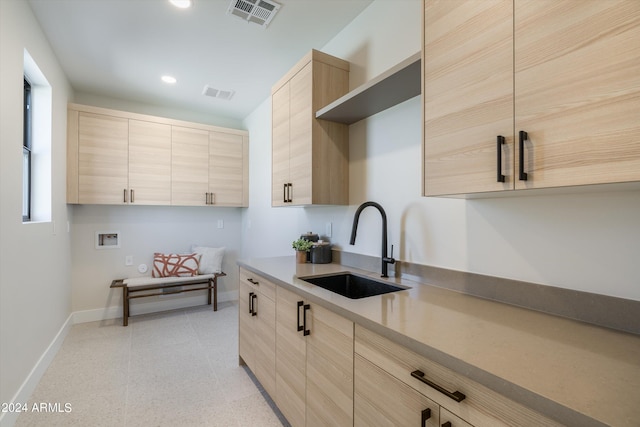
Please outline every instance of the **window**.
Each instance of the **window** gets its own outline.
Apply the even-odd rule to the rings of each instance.
[[[23,109],[24,119],[23,138],[22,215],[24,224],[34,224],[52,221],[52,175],[51,171],[52,147],[52,88],[42,72],[28,52],[24,49],[24,67],[23,71],[24,91],[24,104]]]
[[[24,116],[23,125],[23,168],[22,191],[23,196],[22,213],[23,222],[31,221],[31,185],[32,181],[31,172],[32,132],[32,127],[31,86],[25,77],[24,82],[24,99],[23,112]]]

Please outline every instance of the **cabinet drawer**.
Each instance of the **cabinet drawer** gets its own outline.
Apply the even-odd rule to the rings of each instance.
[[[240,268],[240,281],[247,284],[254,289],[259,291],[263,295],[275,302],[276,285],[271,282],[267,280],[263,277],[254,273],[243,268]]]
[[[362,357],[356,354],[355,358],[354,395],[354,427],[375,426],[410,426],[437,427],[441,424],[438,420],[439,408],[437,404]]]
[[[355,353],[363,357],[464,420],[477,427],[488,426],[533,426],[537,425],[560,426],[561,424],[546,418],[540,414],[497,393],[469,379],[462,375],[428,359],[356,324]],[[414,371],[422,371],[425,379],[443,388],[441,392],[412,376]],[[465,397],[459,403],[442,392],[461,392]]]

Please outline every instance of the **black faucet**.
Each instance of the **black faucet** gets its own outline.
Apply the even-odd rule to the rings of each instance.
[[[395,260],[393,257],[393,244],[391,247],[391,257],[387,257],[387,220],[385,211],[378,203],[369,201],[364,203],[358,207],[354,216],[354,220],[352,228],[350,243],[351,245],[355,244],[357,228],[360,215],[363,209],[369,206],[375,207],[380,213],[382,217],[382,272],[381,277],[388,277],[388,264],[394,264]]]

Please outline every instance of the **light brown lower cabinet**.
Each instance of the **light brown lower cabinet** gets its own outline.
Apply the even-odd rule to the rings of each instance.
[[[353,322],[315,304],[311,304],[295,293],[277,286],[276,295],[276,392],[274,399],[277,405],[292,426],[353,426]]]
[[[239,354],[243,361],[252,371],[264,388],[272,397],[275,393],[275,285],[262,277],[240,268],[239,297]]]
[[[361,356],[356,354],[355,359],[354,404],[354,426],[358,427],[381,426],[410,426],[433,427],[439,426],[439,406],[434,402]]]
[[[356,324],[355,335],[356,373],[355,378],[355,426],[419,425],[449,427],[541,426],[559,426],[562,425],[466,377]],[[420,424],[422,411],[427,408],[431,409],[431,418]],[[366,411],[374,407],[378,414],[365,415]],[[377,376],[373,381],[368,375]]]
[[[250,368],[292,426],[357,426],[485,427],[508,426],[559,426],[562,425],[470,379],[314,303],[244,268],[240,268],[239,299],[239,352],[241,360]]]

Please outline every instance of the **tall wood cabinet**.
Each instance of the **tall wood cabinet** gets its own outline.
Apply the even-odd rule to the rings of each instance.
[[[69,104],[68,116],[67,202],[81,204],[119,204],[205,206],[248,206],[248,132],[82,105]]]
[[[278,286],[276,293],[276,390],[275,399],[276,403],[292,426],[302,426],[331,425],[340,426],[353,425],[353,322],[315,304],[311,304],[293,292]]]
[[[634,0],[615,0],[604,2],[593,0],[489,0],[481,2],[454,0],[443,2],[424,0],[424,194],[428,196],[491,192],[516,189],[543,188],[635,181],[640,180],[640,124],[637,113],[640,109],[640,47],[636,42],[640,37],[640,3]]]
[[[323,204],[348,204],[348,126],[344,124],[316,119],[315,112],[348,92],[349,63],[313,49],[281,79],[272,89],[272,206]]]

